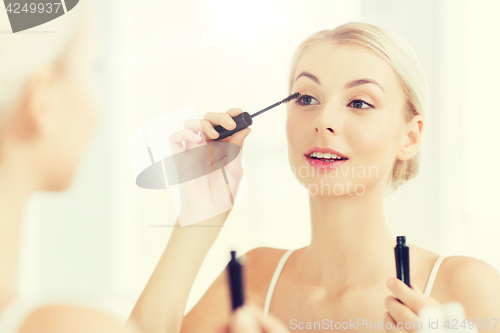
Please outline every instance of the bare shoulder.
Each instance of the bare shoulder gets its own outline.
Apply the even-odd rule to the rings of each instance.
[[[285,249],[279,249],[267,247],[259,247],[250,251],[245,254],[244,266],[246,286],[245,290],[251,301],[258,306],[264,307],[265,298],[274,272],[279,261],[287,250]]]
[[[439,303],[455,301],[460,302],[464,306],[467,317],[472,319],[489,318],[494,318],[500,311],[500,304],[497,299],[500,299],[500,273],[490,264],[482,260],[467,256],[450,256],[443,260],[439,269],[439,273],[436,277],[436,285],[439,284],[440,294],[443,300]]]
[[[41,333],[45,332],[56,333],[70,332],[77,333],[98,332],[135,333],[139,333],[138,327],[128,324],[126,325],[117,318],[110,314],[98,310],[82,307],[58,305],[47,305],[39,308],[33,311],[21,327],[20,333]]]
[[[226,268],[224,268],[205,293],[184,318],[181,329],[181,333],[186,333],[215,330],[218,327],[227,323],[231,307],[230,298]],[[281,256],[286,250],[263,247],[259,247],[248,252],[242,256],[245,301],[251,302],[258,306],[263,307],[264,300],[260,301],[263,292],[266,284],[269,284],[274,268]]]

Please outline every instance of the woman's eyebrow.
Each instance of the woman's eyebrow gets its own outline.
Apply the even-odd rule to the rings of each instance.
[[[381,84],[376,81],[376,80],[368,78],[362,78],[364,79],[359,79],[348,82],[345,86],[346,90],[359,85],[366,84],[374,84],[378,86],[381,90],[385,92],[385,91]],[[302,76],[308,77],[319,85],[321,85],[321,84],[318,78],[314,75],[308,72],[304,71],[297,76],[296,81]]]
[[[385,94],[385,91],[380,83],[379,84],[376,80],[367,78],[365,78],[356,80],[350,82],[345,85],[345,89],[348,89],[359,85],[366,84],[373,84],[377,85]]]
[[[301,76],[305,76],[308,77],[319,85],[321,85],[319,79],[311,73],[304,71],[300,73],[295,80],[296,82]]]

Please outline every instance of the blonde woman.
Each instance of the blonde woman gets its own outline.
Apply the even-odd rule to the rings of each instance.
[[[395,278],[394,255],[395,238],[390,229],[384,210],[384,198],[419,172],[419,152],[425,122],[427,86],[419,64],[410,47],[396,35],[378,26],[360,22],[350,22],[334,29],[316,32],[301,43],[293,58],[288,89],[290,94],[298,92],[302,95],[298,100],[288,103],[286,128],[289,161],[298,181],[309,190],[311,241],[308,246],[297,249],[256,248],[246,254],[246,297],[267,313],[275,315],[294,331],[330,331],[337,328],[346,331],[391,331],[414,332],[419,328],[411,324],[419,321],[418,312],[424,305],[437,305],[452,301],[460,302],[464,306],[467,318],[483,322],[479,331],[500,332],[500,325],[494,325],[500,311],[500,274],[490,265],[478,259],[462,256],[444,257],[410,243],[412,289]],[[160,332],[169,327],[171,332],[199,332],[223,324],[227,319],[230,307],[225,272],[221,273],[195,307],[183,318],[183,311],[191,286],[208,250],[216,239],[220,229],[199,228],[190,230],[178,228],[172,235],[158,264],[136,305],[132,315],[142,326]],[[217,138],[210,131],[214,124],[222,124],[243,110],[236,109],[223,113],[208,113],[201,122],[207,141]],[[203,223],[222,225],[228,217],[229,211]],[[174,267],[180,267],[175,277],[166,274]],[[378,325],[358,326],[358,319]],[[245,130],[234,135],[235,141],[242,140],[239,135],[248,135]]]
[[[19,243],[22,217],[25,204],[31,194],[37,190],[63,190],[69,187],[85,146],[95,126],[96,118],[96,105],[91,84],[96,60],[95,23],[89,10],[84,4],[79,4],[73,10],[44,26],[45,33],[2,34],[0,38],[0,247],[0,333],[29,332],[138,332],[134,326],[124,326],[117,318],[97,310],[80,306],[63,304],[44,304],[35,306],[28,301],[19,299],[18,292]],[[1,31],[11,30],[4,10],[0,10]]]

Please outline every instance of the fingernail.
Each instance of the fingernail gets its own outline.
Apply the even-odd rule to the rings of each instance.
[[[211,129],[211,132],[214,136],[218,137],[219,133],[214,129]]]
[[[202,137],[196,134],[193,134],[193,138],[197,141],[199,142],[202,138],[200,138]]]
[[[388,287],[392,287],[393,286],[395,281],[394,282],[394,278],[391,278],[387,280],[387,285]]]
[[[232,120],[228,120],[227,123],[230,127],[231,126],[236,123]]]

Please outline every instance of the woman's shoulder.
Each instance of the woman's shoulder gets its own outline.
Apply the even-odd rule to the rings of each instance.
[[[244,263],[245,279],[245,287],[253,302],[263,307],[267,293],[273,275],[280,260],[288,250],[286,249],[280,249],[268,247],[259,247],[248,251],[245,255]]]
[[[440,301],[441,304],[449,302],[460,302],[466,310],[468,318],[489,318],[488,315],[500,313],[500,304],[497,299],[500,299],[500,274],[497,269],[487,262],[477,258],[466,256],[446,256],[441,263],[436,279],[435,284],[439,289]]]
[[[261,277],[263,280],[270,280],[276,268],[278,263],[283,256],[289,249],[282,249],[267,247],[258,247],[247,252],[244,256],[245,274],[246,276],[255,275],[254,282],[257,277]],[[266,279],[266,275],[270,275],[268,279]]]
[[[226,267],[214,281],[202,297],[187,314],[182,322],[181,332],[194,332],[207,331],[211,328],[215,329],[227,322],[231,307]],[[264,247],[260,247],[251,250],[241,256],[243,268],[243,274],[245,301],[247,301],[263,308],[268,287],[274,271],[281,257],[287,250]]]
[[[72,333],[95,332],[138,333],[139,331],[135,325],[131,324],[126,325],[117,318],[102,311],[84,307],[61,305],[45,305],[36,308],[29,315],[20,328],[19,333],[38,333],[49,332],[53,333],[74,332]]]
[[[460,287],[478,285],[484,285],[484,283],[499,283],[500,274],[492,265],[480,259],[468,256],[452,255],[449,256],[441,255],[417,246],[413,246],[418,252],[418,257],[421,258],[423,267],[428,267],[429,273],[426,275],[429,276],[431,271],[436,266],[438,258],[443,257],[435,276],[435,285],[440,285],[440,290],[446,291],[447,294],[454,294]]]
[[[465,287],[483,288],[492,284],[496,284],[500,288],[500,274],[497,269],[487,262],[480,259],[468,256],[446,256],[443,260],[439,268],[442,282],[444,286],[448,289],[450,293],[457,290],[458,287],[464,288]],[[478,291],[479,289],[474,290]]]
[[[244,260],[246,268],[252,265],[272,265],[281,259],[281,258],[289,249],[281,249],[269,247],[257,247],[245,253],[245,258]]]

